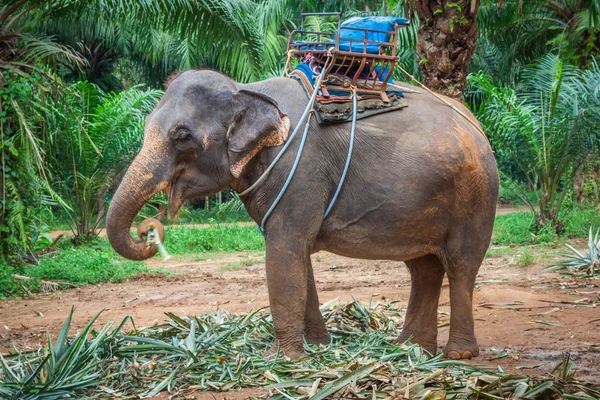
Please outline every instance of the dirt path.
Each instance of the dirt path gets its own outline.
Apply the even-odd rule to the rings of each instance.
[[[550,262],[540,254],[537,263],[529,267],[518,266],[518,249],[510,249],[509,255],[487,259],[480,272],[475,297],[476,332],[483,352],[474,362],[501,367],[507,371],[539,374],[548,371],[559,362],[562,352],[571,352],[582,376],[600,381],[600,307],[600,281],[576,280],[542,272],[542,268]],[[172,260],[166,263],[152,259],[150,265],[169,269],[175,274],[171,278],[148,276],[126,283],[91,286],[43,295],[37,295],[21,300],[0,301],[0,351],[9,351],[13,345],[20,348],[35,347],[45,340],[45,331],[57,334],[72,305],[77,308],[74,318],[74,328],[80,328],[96,313],[105,310],[100,319],[102,323],[109,320],[120,321],[127,315],[132,315],[137,326],[147,326],[164,319],[163,312],[171,311],[178,315],[190,315],[222,308],[235,312],[242,312],[268,305],[264,266],[261,256],[249,256],[241,253],[223,256],[217,259],[198,262]],[[347,302],[353,297],[366,303],[371,297],[379,301],[396,301],[403,307],[407,306],[410,286],[408,272],[401,262],[356,260],[325,253],[312,256],[321,302],[337,298]],[[440,345],[446,342],[448,334],[448,286],[446,281],[443,288],[440,309]],[[488,360],[505,349],[510,356],[494,360]]]

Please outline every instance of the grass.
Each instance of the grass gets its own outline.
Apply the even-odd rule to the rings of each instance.
[[[222,270],[227,271],[234,271],[242,269],[249,266],[260,264],[265,262],[264,256],[260,258],[250,258],[244,259],[234,263],[229,264],[221,268]]]
[[[41,258],[37,265],[20,267],[0,265],[0,298],[12,296],[24,295],[41,290],[41,281],[57,282],[60,288],[70,287],[108,282],[120,282],[137,275],[149,273],[163,273],[165,272],[148,268],[145,263],[121,259],[112,249],[106,247],[106,242],[98,246],[81,246],[64,248],[57,254]],[[23,275],[33,279],[28,281],[22,281],[14,278],[14,274]]]
[[[533,226],[534,218],[533,214],[529,212],[519,212],[496,217],[493,235],[492,244],[501,246],[506,245],[516,245],[549,244],[564,241],[569,238],[586,238],[590,226],[600,226],[600,211],[593,209],[585,209],[573,208],[566,211],[563,218],[566,223],[564,230],[560,237],[557,237],[552,228],[544,229],[538,232],[534,232]]]
[[[178,215],[179,221],[181,223],[210,224],[219,223],[251,222],[252,220],[245,209],[224,211],[221,207],[216,206],[208,210],[199,208],[192,208],[188,206],[182,209]]]
[[[517,264],[522,267],[527,267],[532,265],[536,262],[536,258],[534,255],[533,251],[529,248],[525,247],[527,248],[524,248],[518,259]]]
[[[210,209],[194,207],[189,205],[184,205],[179,211],[176,218],[173,220],[166,219],[162,221],[164,225],[170,225],[174,223],[181,224],[212,224],[225,223],[248,222],[252,222],[252,220],[246,211],[243,206],[237,207],[227,207],[227,202],[221,205],[215,204]],[[136,220],[139,224],[144,218],[156,218],[158,215],[158,209],[153,206],[148,202],[140,212]]]
[[[264,239],[255,226],[251,226],[234,224],[222,224],[204,228],[177,226],[167,227],[165,235],[165,245],[170,254],[175,255],[184,255],[195,254],[205,252],[229,252],[259,250],[264,250],[265,246]]]
[[[97,332],[90,329],[92,321],[75,338],[67,339],[71,317],[66,321],[56,342],[39,351],[6,355],[0,361],[0,396],[7,399],[27,398],[33,400],[52,398],[147,398],[165,390],[182,397],[192,391],[223,391],[257,387],[265,388],[264,397],[283,399],[367,398],[456,399],[570,398],[591,400],[600,396],[600,385],[579,380],[573,375],[575,370],[567,355],[551,374],[533,378],[505,373],[498,369],[481,367],[462,361],[443,360],[441,355],[431,357],[419,347],[408,342],[400,345],[389,343],[388,338],[397,336],[404,311],[391,304],[362,304],[355,301],[345,304],[328,303],[321,308],[333,339],[330,345],[322,347],[305,344],[306,357],[293,362],[278,353],[268,356],[265,352],[274,340],[271,317],[265,309],[237,315],[222,311],[181,318],[167,312],[168,320],[163,325],[122,333],[121,329],[131,318],[127,317],[118,327],[109,324]]]
[[[167,227],[166,245],[169,252],[175,255],[187,255],[208,252],[229,252],[255,250],[264,250],[264,239],[254,226],[223,224],[219,224],[204,228],[194,228],[179,226]],[[590,225],[600,226],[600,212],[594,209],[584,210],[574,208],[567,212],[565,218],[567,222],[564,233],[558,238],[552,229],[533,232],[533,214],[526,212],[513,213],[497,217],[494,228],[492,244],[496,246],[507,246],[511,245],[522,246],[537,244],[543,244],[547,245],[564,241],[569,238],[578,237],[586,237]]]
[[[105,239],[99,239],[81,246],[73,246],[67,239],[60,242],[58,254],[41,258],[37,265],[16,267],[0,264],[0,298],[26,295],[40,290],[40,280],[58,282],[60,288],[108,282],[121,282],[138,274],[164,272],[148,268],[145,263],[125,260],[118,256]],[[198,261],[207,259],[211,254],[231,252],[265,250],[264,239],[254,226],[230,224],[222,224],[204,228],[177,226],[166,227],[166,244],[169,254],[191,256]],[[30,281],[20,281],[14,278],[14,274],[23,275],[34,279]]]
[[[507,256],[514,255],[517,250],[516,248],[507,246],[490,246],[487,251],[486,254],[486,258],[494,258]]]
[[[0,265],[0,298],[24,294],[38,290],[40,280],[60,281],[65,287],[106,282],[118,282],[141,273],[154,272],[141,263],[136,263],[120,259],[105,240],[98,240],[90,245],[74,247],[65,239],[60,246],[61,254],[43,258],[37,266],[24,268]],[[586,237],[591,225],[600,226],[600,212],[596,210],[581,210],[573,207],[565,216],[566,223],[564,235],[557,238],[551,230],[532,233],[533,214],[524,212],[496,217],[492,245],[486,256],[495,257],[523,252],[518,261],[519,265],[528,266],[536,260],[530,251],[511,248],[542,244],[546,245],[559,243],[573,237]],[[165,244],[169,253],[176,256],[191,256],[195,260],[206,260],[211,254],[244,251],[265,251],[264,239],[255,226],[235,224],[219,224],[205,227],[167,226]],[[240,269],[255,261],[245,260],[223,267],[228,270]],[[34,282],[20,282],[13,279],[13,274],[21,274],[33,278]],[[319,262],[319,255],[314,259]]]

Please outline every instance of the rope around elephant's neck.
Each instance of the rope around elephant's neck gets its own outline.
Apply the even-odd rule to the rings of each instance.
[[[265,224],[271,214],[285,193],[294,175],[299,163],[304,147],[307,136],[310,126],[310,120],[315,110],[311,109],[308,117],[296,157],[287,178],[278,195],[264,216],[259,227],[261,234],[266,237],[265,232]],[[353,109],[349,148],[346,160],[341,177],[335,192],[324,214],[323,219],[327,217],[331,211],[339,195],[348,171],[354,144],[355,133],[357,112],[357,94],[356,87],[352,87]]]
[[[262,219],[260,227],[263,234],[265,230],[265,225],[269,217],[274,210],[281,199],[285,193],[293,177],[298,166],[304,147],[307,136],[310,126],[310,121],[314,110],[311,109],[305,127],[295,160],[289,173],[287,178],[278,195]]]
[[[427,87],[419,81],[412,75],[404,69],[399,65],[396,66],[413,81],[419,85],[423,89],[435,97],[454,110],[476,128],[476,129],[485,137],[489,144],[489,140],[487,136],[479,125],[479,124],[475,122],[464,113],[439,95]]]

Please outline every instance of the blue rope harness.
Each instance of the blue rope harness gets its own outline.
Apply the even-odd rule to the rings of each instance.
[[[285,182],[276,198],[265,214],[260,225],[257,224],[258,229],[263,236],[266,237],[265,230],[265,224],[285,193],[297,169],[305,144],[310,125],[313,110],[311,110],[315,100],[323,75],[322,73],[315,84],[315,88],[307,106],[296,127],[287,142],[267,169],[258,179],[258,180],[247,189],[240,193],[239,196],[244,196],[256,187],[266,176],[272,169],[287,149],[298,131],[300,126],[308,114],[308,117],[297,154],[291,169]],[[347,174],[349,167],[354,145],[357,111],[357,95],[354,90],[352,93],[353,105],[353,111],[349,146],[346,160],[342,174],[334,195],[329,204],[324,214],[323,220],[329,215],[339,195]]]
[[[349,167],[354,145],[357,111],[357,96],[356,92],[352,92],[353,103],[353,107],[352,122],[350,136],[350,141],[346,161],[339,183],[335,193],[330,203],[325,212],[323,219],[327,217],[331,211],[338,197],[344,182]]]
[[[312,116],[312,111],[309,115],[303,134],[299,148],[293,165],[284,184],[275,200],[270,207],[264,216],[261,223],[260,227],[264,234],[264,227],[266,222],[268,218],[276,207],[286,191],[294,175],[300,160],[304,147],[310,125],[310,120]]]

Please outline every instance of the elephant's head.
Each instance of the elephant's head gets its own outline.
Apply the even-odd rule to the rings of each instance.
[[[129,231],[136,215],[147,201],[159,191],[167,190],[169,194],[169,217],[173,217],[185,201],[196,201],[230,187],[242,175],[247,164],[262,148],[282,145],[287,138],[290,123],[288,117],[281,113],[273,99],[259,92],[247,89],[221,74],[210,71],[187,71],[172,81],[155,109],[146,120],[143,147],[129,168],[114,196],[108,212],[106,226],[109,240],[114,249],[124,257],[137,260],[149,258],[156,253],[155,247],[148,247],[144,241],[133,239]]]

